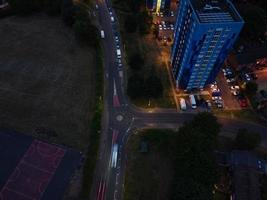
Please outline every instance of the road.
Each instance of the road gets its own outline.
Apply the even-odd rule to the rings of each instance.
[[[125,166],[125,161],[127,156],[125,153],[125,146],[131,134],[133,134],[135,130],[142,128],[169,128],[176,129],[186,121],[191,120],[195,114],[191,113],[179,113],[174,110],[167,109],[147,110],[136,107],[130,103],[125,93],[125,76],[123,76],[126,70],[124,68],[119,69],[116,63],[116,50],[114,32],[118,33],[118,26],[114,10],[112,10],[115,22],[111,23],[108,7],[111,7],[110,2],[106,1],[98,0],[98,4],[99,20],[102,28],[105,32],[105,39],[103,40],[104,60],[104,71],[105,75],[104,86],[104,111],[99,156],[95,172],[90,199],[95,200],[121,200],[123,193],[123,185]],[[239,127],[243,127],[262,133],[263,137],[263,141],[267,144],[267,137],[263,134],[267,132],[267,128],[253,123],[248,123],[226,118],[220,118],[219,122],[223,125],[222,130],[222,134],[235,133]],[[122,58],[124,57],[123,50],[122,52]],[[123,58],[121,63],[124,63]]]

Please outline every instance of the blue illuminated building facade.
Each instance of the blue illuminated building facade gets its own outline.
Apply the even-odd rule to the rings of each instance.
[[[208,84],[213,83],[225,59],[229,53],[243,26],[244,22],[233,5],[229,0],[180,0],[179,8],[175,26],[174,41],[171,56],[172,71],[177,87],[185,90],[200,89],[204,88]]]
[[[156,12],[159,12],[170,8],[170,6],[171,0],[146,0],[146,2],[147,8]]]

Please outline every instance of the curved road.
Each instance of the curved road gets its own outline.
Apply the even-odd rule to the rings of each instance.
[[[124,175],[126,154],[125,153],[125,145],[130,135],[134,133],[134,130],[141,128],[177,128],[186,121],[191,120],[195,115],[191,113],[179,113],[174,110],[166,109],[160,109],[156,111],[150,112],[144,109],[138,108],[133,105],[131,105],[124,91],[124,71],[126,71],[123,67],[119,68],[116,62],[116,45],[115,36],[118,36],[121,44],[121,39],[119,35],[118,27],[115,12],[111,7],[110,1],[98,0],[99,10],[98,8],[100,25],[105,32],[105,39],[103,40],[105,81],[104,96],[105,112],[103,117],[103,121],[99,157],[96,168],[94,180],[92,189],[90,199],[95,200],[122,200],[123,182]],[[263,133],[267,133],[267,128],[258,124],[245,122],[226,118],[219,118],[219,122],[223,125],[222,130],[222,134],[230,134],[234,135],[237,129],[241,127],[256,131],[262,134],[263,140],[263,144],[267,144],[267,136]],[[115,21],[111,23],[110,13],[111,11]],[[120,44],[121,51],[123,49]],[[123,57],[123,50],[122,52],[122,59]]]

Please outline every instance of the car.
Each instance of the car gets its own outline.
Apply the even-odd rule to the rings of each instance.
[[[244,108],[248,106],[247,101],[246,99],[240,99],[238,100],[241,107]]]
[[[221,95],[220,91],[214,91],[216,92],[212,92],[211,96],[221,96]]]
[[[119,37],[117,36],[115,36],[115,41],[117,44],[118,46],[119,41]]]
[[[218,100],[222,100],[222,97],[220,96],[213,96],[212,99],[214,101]]]
[[[256,65],[255,68],[257,70],[263,70],[264,69],[263,66],[259,65]]]
[[[120,57],[119,59],[118,57],[117,62],[118,64],[122,64]]]
[[[234,78],[230,78],[226,80],[228,82],[226,83],[231,83],[235,82],[235,79]]]
[[[170,13],[171,17],[174,17],[174,12],[172,10]]]
[[[234,96],[238,96],[240,94],[240,90],[232,90],[231,92]]]
[[[223,103],[218,103],[216,104],[217,108],[223,108]]]
[[[245,74],[245,78],[247,81],[251,81],[251,77],[250,74],[246,73]]]
[[[162,18],[164,16],[162,12],[161,11],[160,15]]]
[[[162,27],[159,27],[159,30],[162,31],[163,30]]]
[[[238,97],[238,101],[240,105],[240,106],[244,108],[248,106],[247,100],[246,100],[245,96],[240,94]]]
[[[232,90],[237,90],[238,89],[239,91],[240,87],[237,85],[233,85],[229,88]]]
[[[257,74],[253,73],[250,74],[252,79],[255,80],[259,79],[258,78]]]
[[[164,25],[165,25],[165,21],[161,21],[161,24]]]
[[[211,108],[212,104],[211,104],[210,100],[207,100],[205,101],[206,105],[207,108]]]
[[[214,92],[220,92],[220,90],[217,86],[215,87],[214,87],[211,89],[213,93]]]
[[[210,87],[211,89],[216,88],[217,88],[217,84],[211,84]]]

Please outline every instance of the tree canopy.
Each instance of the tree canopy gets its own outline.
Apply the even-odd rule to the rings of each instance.
[[[99,37],[98,30],[91,22],[90,19],[86,10],[81,8],[76,15],[75,20],[73,27],[77,37],[83,42],[91,46],[97,46]]]
[[[264,36],[265,33],[267,29],[267,14],[265,10],[260,7],[256,5],[250,4],[248,5],[246,4],[242,6],[241,5],[240,10],[241,14],[244,19],[245,23],[242,33],[242,34],[251,38],[257,39],[258,38]]]
[[[252,150],[259,146],[259,145],[261,141],[261,135],[258,133],[249,132],[247,129],[239,129],[237,135],[235,139],[235,146],[237,149],[244,150]]]
[[[130,16],[129,14],[125,20],[125,24],[124,22],[125,29],[128,33],[132,33],[136,32],[137,27],[138,25],[136,16],[131,14]]]
[[[163,86],[160,78],[155,75],[154,76],[153,74],[149,76],[145,81],[145,96],[148,98],[158,98],[162,96],[163,92]]]
[[[144,78],[136,73],[134,74],[133,75],[129,77],[127,87],[127,94],[133,99],[139,98],[143,96],[144,94]]]
[[[129,66],[132,68],[130,69],[136,70],[140,70],[143,66],[145,62],[144,63],[144,59],[139,52],[138,53],[134,53],[131,57],[130,55],[129,62]]]
[[[246,85],[245,90],[246,94],[250,96],[251,96],[255,95],[258,89],[258,86],[256,82],[248,82]]]
[[[172,200],[186,200],[190,199],[195,200],[209,200],[213,199],[212,189],[217,179],[217,168],[213,153],[217,144],[217,140],[220,129],[220,125],[218,122],[216,117],[209,113],[201,113],[196,115],[193,121],[185,123],[179,130],[173,144],[173,149],[175,168],[175,176],[173,182],[173,191]]]

